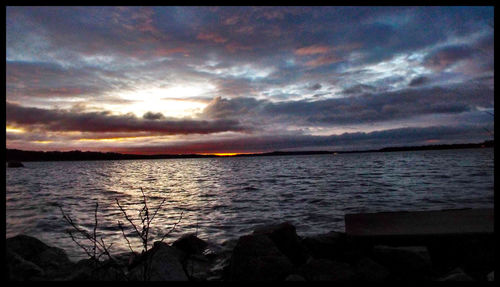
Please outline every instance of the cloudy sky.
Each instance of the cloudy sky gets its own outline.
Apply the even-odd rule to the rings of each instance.
[[[83,150],[131,153],[203,153],[262,152],[278,150],[348,150],[410,145],[474,142],[492,139],[494,104],[494,46],[493,7],[156,7],[6,7],[6,147],[28,150]]]

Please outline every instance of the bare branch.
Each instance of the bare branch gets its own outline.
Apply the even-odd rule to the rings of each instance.
[[[152,222],[157,213],[162,206],[166,200],[165,197],[162,202],[160,204],[156,209],[150,221],[151,222]]]
[[[133,222],[128,216],[124,209],[123,208],[119,203],[118,199],[116,197],[115,199],[117,204],[119,208],[122,212],[127,220],[132,226],[133,227],[140,238],[143,239],[143,237],[139,231],[136,226]]]
[[[80,244],[74,237],[71,231],[69,230],[66,231],[74,242],[82,249],[83,249],[86,254],[91,258],[92,258],[92,254],[87,250],[87,248]]]
[[[129,240],[125,234],[123,227],[120,221],[118,221],[118,225],[122,232],[123,236],[127,242],[128,246],[132,253],[134,253],[133,249],[132,248]]]
[[[163,236],[160,241],[160,242],[164,242],[163,241],[176,227],[181,220],[182,218],[183,212],[181,212],[181,214],[179,218],[179,219],[169,231],[165,234]]]
[[[97,216],[98,205],[98,201],[96,201],[94,216],[95,218],[95,223],[93,231],[93,239],[94,243],[93,250],[93,258],[96,258],[96,231],[98,223]]]

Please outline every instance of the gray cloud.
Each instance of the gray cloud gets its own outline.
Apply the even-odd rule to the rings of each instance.
[[[414,78],[410,81],[409,86],[414,87],[416,86],[420,86],[425,84],[429,82],[429,78],[425,76],[420,76],[415,78]]]
[[[143,115],[143,117],[144,119],[149,120],[156,120],[165,119],[165,117],[162,113],[158,113],[148,112]]]
[[[406,89],[394,92],[374,93],[365,93],[356,97],[328,99],[313,101],[304,100],[279,102],[275,103],[265,100],[258,100],[251,98],[223,99],[219,97],[213,100],[204,110],[203,114],[210,118],[264,118],[269,121],[273,119],[305,125],[345,125],[380,122],[411,118],[417,116],[438,113],[460,113],[475,110],[476,106],[493,107],[493,89],[483,85],[475,86],[469,83],[456,86],[440,87],[433,87],[418,89]]]
[[[52,131],[77,131],[100,132],[141,132],[145,131],[154,133],[165,134],[207,134],[228,131],[244,131],[247,129],[235,120],[227,120],[223,119],[211,121],[201,120],[162,120],[140,119],[131,114],[121,115],[112,115],[109,111],[99,112],[76,113],[63,110],[52,110],[36,108],[29,108],[7,102],[6,111],[7,124],[25,125],[29,127],[38,127]]]
[[[437,70],[442,70],[458,62],[469,58],[473,56],[474,50],[469,47],[465,46],[458,46],[447,46],[436,50],[427,55],[424,61],[424,65]]]

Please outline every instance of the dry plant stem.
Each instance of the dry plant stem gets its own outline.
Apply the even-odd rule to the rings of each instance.
[[[125,218],[132,226],[140,238],[142,239],[141,232],[140,233],[136,226],[133,222],[128,216],[126,212],[120,204],[117,198],[115,198],[117,204],[119,208],[122,212],[124,214]]]
[[[164,242],[163,241],[175,228],[181,220],[182,218],[183,212],[181,212],[181,214],[179,218],[179,219],[169,231],[165,234],[163,236],[160,241],[160,242]]]
[[[65,214],[61,206],[59,206],[64,219],[66,221],[72,226],[74,230],[88,240],[93,244],[92,250],[79,243],[71,231],[67,231],[73,241],[81,248],[82,248],[89,257],[96,260],[96,264],[100,264],[99,260],[101,256],[105,255],[114,263],[119,265],[109,252],[109,248],[114,244],[112,243],[107,246],[102,237],[97,238],[97,230],[98,220],[97,216],[98,206],[98,202],[96,202],[94,213],[94,217],[95,223],[92,234],[76,225],[70,217]],[[125,210],[120,204],[118,198],[115,198],[117,205],[127,221],[129,222],[142,242],[143,247],[142,254],[144,254],[148,251],[149,233],[151,223],[166,200],[164,198],[152,214],[151,217],[150,214],[147,198],[142,188],[141,188],[143,208],[139,212],[139,217],[141,221],[141,231],[131,218],[130,218]],[[153,257],[149,254],[144,262],[143,279],[146,281],[150,279],[150,261]],[[163,242],[166,237],[173,232],[182,219],[183,212],[181,212],[179,219],[162,237],[160,242]],[[122,222],[118,221],[118,225],[127,244],[132,253],[135,253],[131,245],[130,241],[126,235]],[[120,269],[121,273],[128,279],[125,273]]]
[[[118,225],[122,232],[123,237],[124,237],[127,242],[128,246],[132,253],[134,253],[134,252],[132,248],[129,240],[125,234],[122,223],[119,221],[118,220]]]
[[[96,258],[96,231],[98,223],[97,219],[98,201],[96,201],[96,203],[94,215],[95,219],[95,223],[93,231],[93,239],[94,243],[93,250],[93,258]]]
[[[66,215],[61,207],[59,207],[63,215],[63,218],[79,233],[92,243],[93,243],[96,248],[96,254],[98,250],[100,253],[99,257],[103,254],[108,256],[109,259],[114,261],[114,260],[109,252],[107,252],[107,248],[104,243],[104,242],[101,237],[101,242],[96,238],[92,235],[90,235],[87,231],[83,230],[75,224],[71,218],[67,215]],[[75,237],[73,236],[72,232],[68,231],[73,241],[79,246],[86,251],[86,252],[91,258],[95,259],[98,257],[93,256],[85,247],[77,242]]]
[[[68,230],[67,232],[71,238],[80,248],[84,250],[87,255],[92,259],[94,259],[95,268],[102,267],[102,263],[98,260],[104,255],[106,255],[110,261],[117,265],[119,265],[110,253],[109,248],[114,244],[112,243],[107,246],[106,245],[102,237],[98,240],[96,236],[97,225],[98,223],[97,219],[97,215],[98,203],[96,203],[95,214],[95,224],[92,235],[87,232],[76,225],[73,221],[63,210],[61,206],[59,206],[61,212],[65,221],[69,223],[76,231],[85,237],[85,238],[93,243],[93,254],[84,246],[78,242],[74,236],[72,231]],[[122,271],[124,270],[119,269],[121,274],[124,278],[128,280],[128,276]],[[97,255],[97,251],[99,251],[99,255]]]

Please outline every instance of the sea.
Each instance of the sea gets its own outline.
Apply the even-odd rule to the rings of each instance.
[[[160,240],[170,243],[187,233],[194,233],[200,238],[215,244],[224,244],[252,231],[257,226],[287,221],[295,225],[299,237],[335,231],[344,231],[344,215],[350,213],[392,211],[413,211],[470,208],[492,208],[494,203],[494,148],[440,150],[286,156],[198,158],[141,160],[39,162],[24,162],[25,168],[6,168],[6,238],[21,234],[35,236],[50,245],[63,248],[73,260],[85,258],[87,254],[70,238],[68,231],[75,230],[63,217],[63,212],[80,228],[92,234],[96,225],[96,237],[103,240],[113,253],[127,252],[131,249],[140,253],[142,244],[124,213],[140,230],[142,225],[140,212],[144,206],[144,192],[151,220],[149,230],[149,242]],[[90,246],[84,238],[74,238],[85,246]]]

